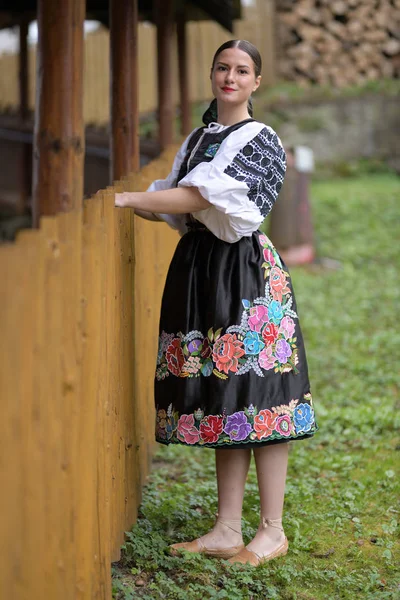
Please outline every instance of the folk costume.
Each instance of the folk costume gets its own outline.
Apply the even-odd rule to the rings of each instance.
[[[285,153],[277,134],[269,127],[250,118],[230,127],[213,122],[192,132],[178,151],[171,173],[166,179],[153,182],[148,191],[166,190],[177,186],[196,187],[212,206],[192,214],[157,215],[182,235],[168,271],[162,302],[155,381],[156,441],[165,444],[173,443],[216,448],[244,448],[308,438],[317,430],[311,396],[306,357],[290,275],[284,262],[267,236],[258,229],[271,210],[282,186],[286,166]]]

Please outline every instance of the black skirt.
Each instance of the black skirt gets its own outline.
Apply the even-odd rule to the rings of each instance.
[[[315,421],[305,350],[290,275],[284,262],[266,235],[259,230],[235,243],[223,242],[199,222],[190,223],[190,229],[179,241],[168,272],[162,301],[155,383],[156,429],[155,435],[158,442],[218,448],[245,448],[300,439],[312,436],[318,428]]]

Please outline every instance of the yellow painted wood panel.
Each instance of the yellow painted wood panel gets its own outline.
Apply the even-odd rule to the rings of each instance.
[[[0,246],[1,309],[0,314],[0,369],[2,416],[0,423],[0,480],[1,498],[0,521],[0,597],[24,600],[35,598],[56,598],[60,600],[111,599],[111,561],[119,559],[125,532],[134,524],[154,448],[154,410],[153,389],[161,295],[169,262],[179,237],[164,224],[147,222],[135,217],[132,210],[114,208],[114,193],[117,188],[144,190],[154,178],[163,178],[168,174],[176,148],[172,148],[142,171],[84,201],[83,207],[67,213],[41,219],[40,229],[20,232],[15,243]]]
[[[77,531],[77,511],[79,507],[77,493],[79,482],[80,457],[78,436],[79,432],[81,385],[81,375],[82,353],[83,349],[81,328],[82,266],[81,254],[82,250],[82,211],[74,211],[58,215],[57,220],[62,279],[62,292],[60,300],[60,308],[62,312],[62,342],[60,350],[61,360],[61,384],[63,400],[63,441],[62,468],[63,476],[66,480],[64,495],[64,517],[67,527],[67,533],[64,550],[64,570],[71,575],[66,578],[66,594],[70,597],[74,598],[76,587],[76,564],[79,559],[76,547]]]

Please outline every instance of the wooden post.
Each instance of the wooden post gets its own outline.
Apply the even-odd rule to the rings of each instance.
[[[181,117],[181,134],[186,136],[192,131],[191,115],[191,111],[189,95],[188,59],[186,28],[186,17],[184,12],[178,16],[177,27],[178,68],[179,78],[180,101]]]
[[[69,211],[83,201],[84,140],[83,111],[83,32],[86,4],[85,0],[65,0],[58,2],[51,0],[38,0],[38,27],[39,31],[34,148],[33,221],[33,227],[38,227],[40,215],[53,215],[61,211]]]
[[[284,182],[278,198],[272,209],[269,219],[269,237],[280,253],[296,244],[297,230],[297,216],[296,212],[297,198],[297,172],[295,168],[293,151],[286,149],[286,158],[287,164]]]
[[[28,45],[27,40],[28,36],[29,20],[24,16],[20,19],[19,30],[19,114],[21,126],[26,123],[29,115],[29,78]],[[17,204],[17,214],[21,215],[25,213],[27,202],[31,194],[32,176],[32,154],[31,145],[27,143],[21,143],[21,150],[19,176],[20,184],[19,182],[20,189],[19,198]]]
[[[172,45],[174,30],[174,4],[173,0],[156,0],[155,4],[157,29],[157,55],[158,77],[158,108],[159,130],[159,139],[162,150],[172,142],[174,126],[174,117],[172,91]]]
[[[110,37],[111,81],[111,177],[112,181],[119,179],[130,172],[139,170],[140,162],[139,135],[138,84],[138,68],[137,64],[138,46],[138,0],[111,0],[110,7]]]
[[[285,180],[277,202],[273,207],[270,218],[270,228],[269,233],[272,241],[288,266],[309,263],[315,259],[315,254],[309,195],[309,178],[313,168],[313,155],[309,148],[301,147],[296,147],[293,153],[291,149],[286,149],[287,167]]]

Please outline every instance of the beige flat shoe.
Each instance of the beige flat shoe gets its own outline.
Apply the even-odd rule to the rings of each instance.
[[[182,550],[193,553],[205,554],[205,555],[217,558],[228,559],[236,555],[245,548],[243,544],[239,546],[235,546],[228,548],[221,549],[217,549],[207,548],[201,541],[201,537],[193,541],[180,543],[169,545],[170,552],[174,557],[180,554]]]
[[[170,555],[176,556],[180,555],[182,551],[193,553],[197,553],[212,557],[224,559],[228,559],[236,555],[245,548],[243,543],[237,546],[219,549],[205,547],[201,537],[189,542],[176,543],[169,546]],[[242,532],[231,526],[234,525],[241,521],[237,521],[219,518],[217,512],[217,521],[236,532],[237,534]]]
[[[228,560],[228,564],[248,564],[256,567],[280,556],[286,555],[289,546],[287,538],[285,537],[284,541],[278,548],[268,555],[260,556],[253,551],[249,550],[245,547],[236,555]],[[264,518],[263,517],[262,522],[263,529],[268,526],[275,527],[283,531],[281,524],[282,523],[281,519],[277,520],[272,520]]]

